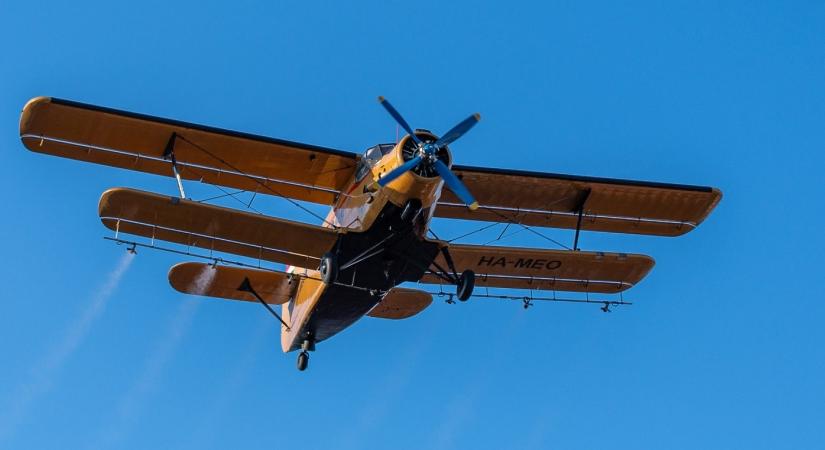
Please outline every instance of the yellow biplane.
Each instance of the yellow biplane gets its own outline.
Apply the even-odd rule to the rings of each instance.
[[[379,144],[358,154],[40,96],[26,103],[19,122],[22,142],[31,151],[176,178],[179,195],[169,196],[127,188],[115,188],[102,193],[98,215],[119,242],[154,247],[159,240],[208,250],[213,263],[184,262],[171,268],[168,279],[175,289],[185,293],[262,303],[281,323],[281,341],[283,352],[299,350],[298,369],[306,369],[309,350],[365,316],[393,319],[409,318],[431,305],[433,292],[397,286],[405,282],[455,286],[448,299],[468,300],[476,286],[530,290],[525,307],[535,291],[559,291],[617,295],[639,282],[651,269],[655,261],[646,255],[581,251],[577,247],[580,230],[670,236],[679,236],[697,227],[720,201],[722,193],[716,188],[485,168],[455,165],[448,146],[480,121],[475,113],[440,137],[427,130],[413,129],[385,98],[378,100],[407,134],[395,144]],[[560,250],[457,244],[426,236],[432,217],[437,217],[576,230],[572,249]],[[298,201],[332,206],[330,213],[317,226],[194,201],[185,196],[184,179],[281,197],[305,209]],[[287,265],[285,272],[260,268],[212,256],[213,251]],[[151,245],[123,239],[122,233],[151,238]],[[624,300],[599,301],[605,311]],[[281,305],[280,315],[270,305]]]

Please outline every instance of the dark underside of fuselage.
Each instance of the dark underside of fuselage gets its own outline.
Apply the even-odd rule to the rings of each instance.
[[[420,230],[426,229],[425,218],[428,212],[400,208],[388,202],[369,230],[364,232],[342,234],[334,248],[339,268],[336,282],[327,287],[318,302],[304,331],[306,337],[315,342],[320,342],[338,333],[362,317],[380,301],[384,292],[405,281],[418,281],[429,267],[439,251],[438,244],[421,239]]]

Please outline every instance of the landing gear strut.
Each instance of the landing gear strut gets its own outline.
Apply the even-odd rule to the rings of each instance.
[[[410,199],[405,205],[402,211],[400,216],[402,221],[406,224],[412,224],[414,218],[418,215],[421,210],[422,205],[420,200],[416,199]]]
[[[309,351],[314,351],[315,349],[314,340],[310,337],[303,341],[301,347],[301,351],[298,355],[297,360],[297,367],[299,371],[303,371],[307,368],[309,360]]]
[[[468,269],[462,272],[458,279],[456,295],[460,301],[465,301],[470,298],[473,292],[474,287],[475,275],[473,271]]]

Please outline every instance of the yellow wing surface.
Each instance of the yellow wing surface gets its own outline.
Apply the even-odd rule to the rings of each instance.
[[[367,315],[371,317],[390,319],[402,319],[412,317],[427,308],[432,302],[432,294],[419,290],[396,287],[387,292],[379,304],[374,307]]]
[[[99,215],[105,226],[119,233],[126,233],[191,246],[295,266],[310,268],[316,268],[322,255],[331,250],[338,236],[342,231],[216,206],[178,198],[126,188],[116,188],[105,191],[99,202]]]
[[[640,281],[653,268],[654,260],[646,255],[614,253],[533,249],[526,248],[466,245],[450,245],[449,250],[458,271],[469,269],[476,273],[476,286],[480,286],[535,290],[549,290],[600,293],[618,293],[630,288]],[[425,283],[441,284],[443,281],[433,274],[428,272],[421,281]],[[442,267],[448,267],[444,258],[441,254],[435,261]]]
[[[498,222],[513,222],[536,226],[576,229],[581,210],[581,230],[672,236],[684,234],[698,226],[720,201],[722,194],[717,188],[625,180],[461,166],[456,165],[452,168],[473,194],[481,206],[475,211],[471,211],[448,190],[444,191],[435,211],[435,216],[441,217]]]
[[[173,176],[171,158],[167,151],[172,150],[181,176],[185,179],[194,180],[267,194],[283,196],[323,204],[331,204],[355,171],[357,156],[353,153],[210,127],[47,97],[38,97],[26,103],[20,119],[20,134],[23,144],[32,151],[154,174]]]
[[[286,273],[228,266],[213,266],[209,264],[193,262],[185,262],[176,265],[171,268],[168,275],[169,282],[173,288],[182,293],[227,299],[255,302],[258,300],[250,293],[238,289],[247,277],[251,285],[267,304],[282,304],[288,302],[294,294],[298,284],[292,280],[292,276]]]
[[[23,144],[31,151],[171,177],[173,155],[180,175],[186,179],[329,205],[334,203],[354,174],[359,157],[353,153],[134,113],[48,97],[37,97],[26,104],[20,118],[20,134]],[[681,235],[697,227],[717,205],[722,196],[718,188],[474,167],[456,165],[452,168],[477,199],[481,207],[472,212],[448,190],[444,189],[435,211],[437,217],[499,222],[514,222],[526,225],[575,229],[580,224],[581,230],[673,236]]]

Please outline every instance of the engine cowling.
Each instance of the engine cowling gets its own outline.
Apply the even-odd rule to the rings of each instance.
[[[403,162],[407,162],[419,154],[419,146],[407,135],[402,142],[401,154]],[[415,174],[425,178],[435,178],[440,176],[431,164],[423,164],[416,167],[411,170]],[[416,135],[424,144],[433,143],[439,138],[428,130],[420,129],[413,130]],[[437,158],[447,166],[451,168],[451,155],[447,145],[439,149],[436,154]]]

